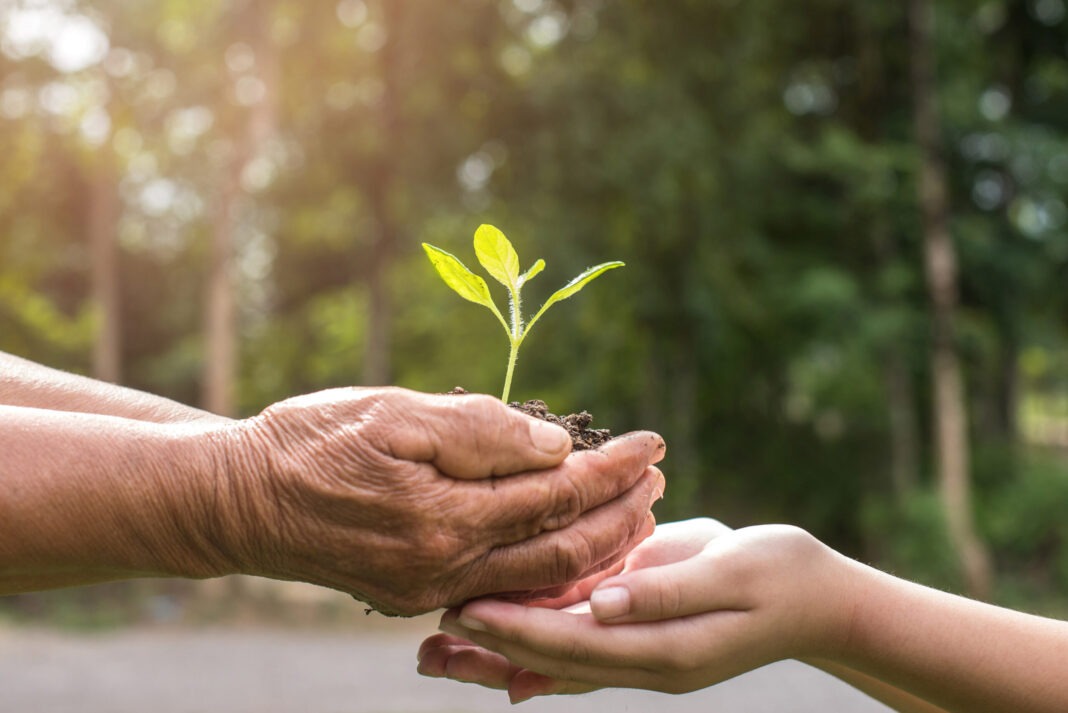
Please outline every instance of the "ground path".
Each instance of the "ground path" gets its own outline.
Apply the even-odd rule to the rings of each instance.
[[[418,676],[414,671],[416,647],[424,634],[434,629],[432,620],[423,624],[408,622],[394,628],[379,626],[366,631],[241,628],[201,629],[179,628],[135,628],[95,634],[72,634],[47,629],[0,627],[0,713],[479,713],[511,709],[502,693]],[[822,673],[796,662],[777,664],[701,692],[677,697],[634,691],[606,691],[570,699],[551,698],[529,702],[516,709],[522,713],[609,711],[613,713],[652,711],[663,713],[884,713],[888,710]]]

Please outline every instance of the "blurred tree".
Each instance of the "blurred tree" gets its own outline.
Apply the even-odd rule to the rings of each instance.
[[[92,374],[95,378],[114,383],[122,382],[122,330],[121,326],[119,260],[117,240],[120,211],[117,176],[111,158],[105,151],[92,165],[88,176],[86,225],[91,258],[91,284],[92,302],[96,308],[98,324],[94,341]]]
[[[246,174],[263,154],[276,131],[279,75],[279,57],[272,34],[275,17],[275,4],[266,0],[243,0],[234,4],[223,21],[232,23],[233,29],[227,36],[240,38],[226,49],[226,55],[235,75],[231,82],[223,81],[217,88],[228,98],[218,102],[223,105],[233,100],[244,109],[244,125],[238,121],[228,139],[227,155],[220,170],[213,217],[209,272],[205,305],[204,406],[209,411],[232,416],[237,414],[235,387],[239,358],[237,301],[238,297],[235,274],[235,244],[243,210],[247,210]]]
[[[401,64],[404,60],[405,52],[407,4],[383,0],[375,7],[382,19],[383,46],[378,52],[377,72],[382,87],[377,109],[378,142],[371,168],[368,196],[373,227],[372,244],[368,264],[368,314],[362,382],[369,385],[391,384],[393,370],[391,365],[393,308],[388,279],[399,248],[401,219],[398,215],[395,194],[398,189],[394,166],[403,159],[404,150],[400,140],[404,127],[400,125],[400,98],[406,91]]]
[[[961,371],[956,347],[957,260],[949,225],[950,211],[942,145],[935,63],[934,13],[930,0],[911,0],[909,8],[911,33],[915,122],[920,164],[918,188],[925,243],[925,264],[932,307],[932,376],[934,396],[938,474],[949,533],[960,558],[970,595],[982,599],[990,598],[992,574],[989,556],[974,527],[967,418]]]

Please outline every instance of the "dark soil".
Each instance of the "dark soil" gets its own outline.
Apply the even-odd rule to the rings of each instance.
[[[536,399],[523,402],[510,402],[509,406],[531,416],[560,426],[567,430],[572,439],[574,451],[594,449],[611,440],[612,435],[609,429],[595,429],[589,428],[593,418],[586,410],[576,414],[560,416],[550,412],[545,402]],[[461,387],[456,387],[448,393],[455,394],[469,393]]]

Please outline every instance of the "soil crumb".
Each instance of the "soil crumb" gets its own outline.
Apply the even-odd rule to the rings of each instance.
[[[512,401],[509,406],[531,416],[560,426],[567,430],[572,439],[574,451],[594,449],[611,440],[612,435],[609,429],[596,429],[590,428],[593,418],[587,411],[560,416],[550,412],[545,402],[535,399],[521,403]],[[454,394],[465,394],[469,392],[458,386],[447,393]]]

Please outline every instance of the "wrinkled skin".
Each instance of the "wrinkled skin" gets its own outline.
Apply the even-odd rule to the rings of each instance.
[[[345,591],[387,614],[414,615],[490,594],[521,599],[555,596],[570,584],[613,565],[654,529],[650,506],[663,492],[663,475],[653,466],[665,453],[662,438],[647,431],[625,435],[595,451],[569,454],[570,443],[561,429],[529,418],[484,395],[428,395],[395,388],[333,389],[274,404],[259,416],[224,429],[215,455],[223,471],[213,492],[219,525],[218,539],[232,570],[269,577],[305,581]]]

